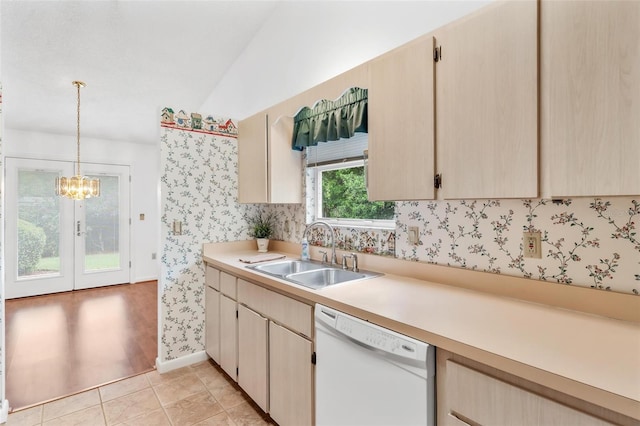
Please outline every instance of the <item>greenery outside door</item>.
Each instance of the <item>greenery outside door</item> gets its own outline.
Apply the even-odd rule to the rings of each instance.
[[[129,166],[106,165],[82,163],[82,171],[84,175],[101,178],[101,197],[80,201],[75,201],[56,196],[54,190],[54,179],[59,176],[70,176],[74,174],[74,163],[60,161],[6,158],[6,206],[5,267],[6,297],[11,298],[45,294],[129,282]]]

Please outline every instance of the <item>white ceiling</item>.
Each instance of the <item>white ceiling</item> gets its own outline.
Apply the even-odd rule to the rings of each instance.
[[[279,3],[274,1],[1,1],[1,79],[3,86],[3,115],[5,126],[14,129],[66,134],[76,134],[76,88],[70,83],[75,80],[86,81],[87,87],[81,89],[81,132],[83,136],[143,143],[157,143],[159,116],[162,107],[176,105],[196,112]]]

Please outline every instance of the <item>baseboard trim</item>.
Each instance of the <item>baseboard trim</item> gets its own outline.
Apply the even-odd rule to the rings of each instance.
[[[6,423],[8,420],[9,405],[8,400],[4,399],[2,402],[0,410],[0,423]]]
[[[149,276],[147,277],[137,277],[132,281],[129,283],[133,284],[142,282],[153,281],[157,281],[159,277],[155,276]]]
[[[158,358],[156,358],[156,368],[158,373],[162,374],[180,368],[201,362],[207,360],[208,356],[204,350],[194,353],[178,358],[166,361],[162,361]]]

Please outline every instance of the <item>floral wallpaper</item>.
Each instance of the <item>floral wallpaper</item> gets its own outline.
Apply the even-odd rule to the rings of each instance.
[[[567,284],[577,285],[625,293],[640,294],[640,238],[637,234],[636,225],[640,219],[640,199],[629,197],[616,197],[608,199],[583,198],[563,200],[480,200],[397,202],[396,207],[396,256],[401,259],[426,262]],[[522,234],[524,232],[541,232],[542,258],[523,258]],[[408,243],[408,226],[419,226],[421,243],[414,245]]]
[[[161,163],[161,237],[162,244],[160,286],[161,350],[159,356],[162,362],[204,350],[204,267],[201,256],[201,247],[204,242],[217,242],[249,239],[247,216],[254,213],[256,206],[237,204],[237,142],[234,134],[223,135],[219,132],[205,132],[187,127],[161,125],[160,141]],[[181,221],[182,235],[174,235],[172,231],[174,221]],[[215,119],[220,123],[229,123],[228,119]]]

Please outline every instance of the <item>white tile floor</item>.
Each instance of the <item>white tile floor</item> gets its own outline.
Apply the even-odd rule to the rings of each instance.
[[[84,392],[13,413],[9,415],[7,426],[52,426],[85,425],[90,426],[109,425],[153,426],[220,425],[268,425],[273,423],[240,389],[222,370],[209,361],[204,362],[160,375],[155,371],[140,375]]]

